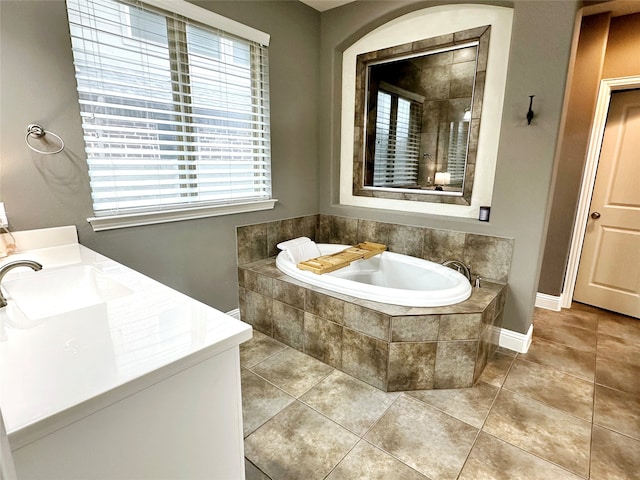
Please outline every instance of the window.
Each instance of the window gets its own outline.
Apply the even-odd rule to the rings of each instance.
[[[275,204],[271,194],[267,35],[185,2],[158,0],[124,2],[117,0],[67,0],[67,4],[79,99],[95,217],[89,219],[95,230],[270,208]],[[172,12],[159,9],[157,5],[170,8]]]
[[[421,104],[405,98],[397,94],[379,90],[377,98],[376,131],[376,144],[374,162],[373,186],[380,187],[392,186],[401,187],[411,187],[417,185],[420,143],[420,121],[422,114]]]

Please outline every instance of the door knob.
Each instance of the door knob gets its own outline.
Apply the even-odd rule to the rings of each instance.
[[[594,213],[590,213],[592,214],[590,215],[592,219],[599,219],[601,216],[602,215],[598,212],[592,212]]]

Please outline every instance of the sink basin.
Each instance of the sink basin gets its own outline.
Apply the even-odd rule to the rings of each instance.
[[[37,320],[67,312],[103,303],[133,293],[130,289],[91,266],[77,266],[48,272],[44,270],[22,278],[3,282],[2,286],[7,293],[9,302],[13,301],[26,316],[33,320]]]

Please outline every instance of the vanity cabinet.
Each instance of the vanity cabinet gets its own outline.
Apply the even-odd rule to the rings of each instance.
[[[147,479],[151,480],[172,479],[244,479],[244,460],[238,347],[236,346],[144,388],[26,445],[12,452],[19,480],[37,479],[86,480]]]
[[[239,345],[252,337],[252,327],[222,312],[201,303],[78,244],[74,226],[13,234],[22,252],[0,260],[0,267],[10,261],[29,259],[43,264],[42,271],[14,268],[2,280],[9,305],[0,310],[0,405],[7,432],[2,444],[2,462],[13,460],[18,479],[74,480],[145,480],[180,479],[235,480],[244,478],[244,460]],[[83,275],[82,281],[74,282],[74,275]],[[7,438],[12,457],[6,455]]]

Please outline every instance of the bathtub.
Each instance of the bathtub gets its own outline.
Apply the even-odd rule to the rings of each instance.
[[[439,264],[418,258],[386,251],[369,259],[355,261],[347,267],[321,275],[299,269],[284,251],[279,253],[276,259],[276,267],[287,275],[303,282],[328,290],[362,299],[397,305],[417,307],[435,307],[456,304],[469,298],[473,289],[466,277],[457,271]],[[335,253],[349,247],[349,245],[327,244],[318,244],[322,255]]]

